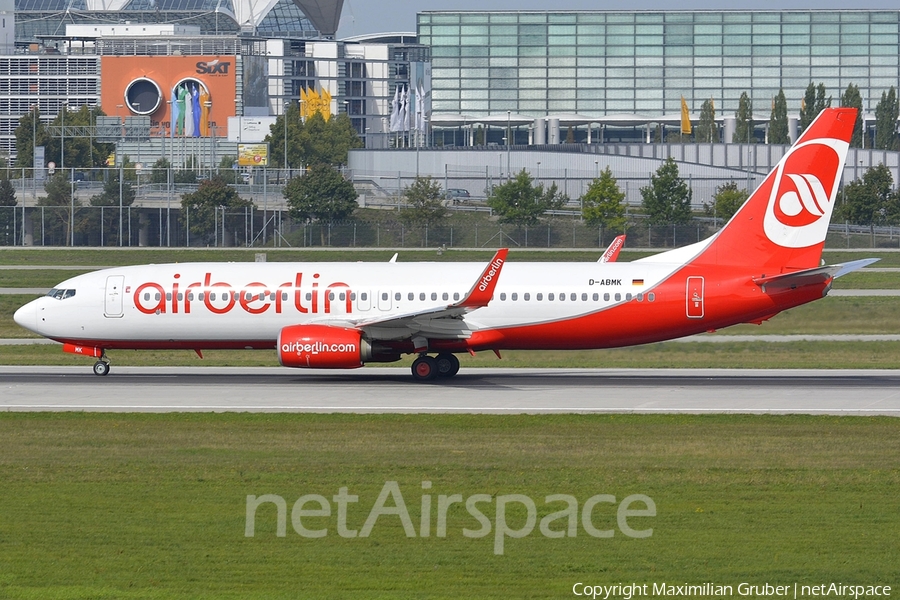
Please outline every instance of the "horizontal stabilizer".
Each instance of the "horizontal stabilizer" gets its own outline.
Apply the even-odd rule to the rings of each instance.
[[[754,283],[762,287],[764,292],[785,289],[793,289],[801,286],[819,284],[855,271],[880,260],[876,258],[872,259],[863,259],[840,264],[830,265],[767,277],[765,276],[753,279]]]

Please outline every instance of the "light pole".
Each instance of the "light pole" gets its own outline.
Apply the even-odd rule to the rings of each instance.
[[[283,116],[284,132],[284,167],[286,171],[285,176],[285,183],[289,178],[288,146],[287,131],[288,133],[287,124],[288,112],[291,105],[291,101],[285,102],[285,108]]]
[[[507,112],[507,136],[506,140],[507,144],[507,181],[509,181],[511,175],[510,168],[510,158],[511,134],[510,120],[511,118],[511,112],[509,109]]]
[[[33,135],[32,139],[33,153],[32,167],[33,191],[33,197],[36,201],[36,132],[36,126],[39,115],[39,108],[37,104],[31,105],[33,116]],[[23,215],[23,223],[24,221],[24,213]],[[23,206],[24,208],[24,201]]]
[[[64,162],[64,155],[65,133],[65,114],[68,109],[68,101],[63,101],[61,107],[61,148],[60,169],[61,173],[65,167]]]

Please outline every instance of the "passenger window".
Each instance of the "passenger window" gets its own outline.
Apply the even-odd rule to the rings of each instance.
[[[654,302],[655,300],[655,294],[652,292],[651,291],[648,295],[648,301],[650,302]]]
[[[615,301],[617,301],[617,302],[621,300],[621,295],[620,293],[616,293],[614,297]]]
[[[182,301],[183,299],[183,293],[179,292],[177,295],[177,299],[178,301]]]
[[[216,293],[212,292],[209,295],[209,300],[211,301],[215,301],[216,299]],[[157,293],[157,300],[159,300],[159,296]]]
[[[155,295],[155,299],[156,301],[160,301],[161,297],[160,293],[156,293]]]
[[[189,302],[194,300],[194,295],[192,292],[187,294],[189,295],[187,297]]]
[[[506,299],[506,293],[501,293],[500,295],[500,299],[501,301],[505,301]]]
[[[576,301],[577,299],[577,294],[575,293],[571,293],[570,296],[570,300],[572,301]]]
[[[460,296],[459,292],[454,292],[453,295],[453,299],[454,301],[458,301],[460,298]]]
[[[356,301],[357,297],[356,293],[351,291],[350,298],[352,301]],[[286,297],[285,298],[286,300]]]
[[[548,293],[547,297],[548,301],[552,301],[555,299],[555,295],[552,293]]]
[[[561,293],[560,295],[559,293],[559,299],[560,301],[564,301],[566,300],[566,296],[565,293]]]
[[[145,301],[149,301],[150,297],[150,295],[149,293],[145,293],[144,295],[144,299]]]
[[[422,291],[419,295],[419,300],[421,301],[425,301],[426,299],[426,294],[423,292]]]
[[[530,299],[530,293],[524,293],[523,296],[523,300],[525,301],[529,301]]]
[[[626,301],[628,301],[632,300],[632,295],[631,293],[627,293],[626,296]]]
[[[446,301],[449,300],[449,294],[446,292],[445,291],[442,295],[442,300]]]
[[[387,292],[383,292],[382,295],[382,299],[383,301],[387,301],[389,299],[389,295]]]
[[[516,293],[512,293],[511,296],[511,300],[513,301],[517,301],[518,299],[518,294]]]
[[[362,292],[360,296],[360,299],[363,301],[367,301],[368,297],[367,299],[368,294],[366,292]]]
[[[604,301],[609,301],[610,299],[610,294],[608,293],[604,293],[603,298]]]
[[[587,293],[582,293],[581,299],[582,301],[586,301],[588,300],[588,296]]]
[[[543,299],[543,294],[541,293],[537,293],[536,296],[536,300],[538,301],[542,301]]]
[[[339,295],[339,300],[341,301],[345,301],[346,299],[346,294],[345,292],[341,292]]]
[[[202,292],[198,294],[198,297],[199,301],[203,301],[205,296],[206,295]]]
[[[437,299],[437,294],[436,292],[432,292],[431,295],[431,299],[432,301],[436,301]]]
[[[409,301],[413,301],[415,299],[415,295],[413,292],[409,292],[408,295],[408,299]]]
[[[596,302],[597,301],[599,300],[599,294],[595,292],[592,296],[592,300]]]
[[[395,301],[400,301],[402,297],[402,295],[400,292],[396,292],[395,295]]]
[[[328,295],[328,300],[330,301],[334,301],[335,299],[335,295],[333,292],[329,292]]]
[[[638,302],[642,302],[643,300],[643,293],[638,293],[636,297],[636,298]]]
[[[309,292],[307,292],[305,296],[306,301],[311,301],[312,297],[312,294]]]

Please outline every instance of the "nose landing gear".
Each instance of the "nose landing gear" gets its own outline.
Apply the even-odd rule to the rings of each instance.
[[[101,376],[105,376],[109,373],[110,367],[109,362],[104,360],[98,360],[93,366],[93,371],[95,375]]]

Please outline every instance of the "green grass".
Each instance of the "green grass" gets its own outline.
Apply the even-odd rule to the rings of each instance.
[[[626,582],[808,583],[835,582],[897,585],[900,518],[900,420],[891,418],[724,416],[565,416],[183,415],[0,414],[0,597],[13,599],[444,598],[542,598],[571,596],[574,583],[611,584]],[[564,505],[544,503],[548,494],[569,494],[581,505],[590,496],[645,494],[656,502],[657,516],[629,519],[632,527],[654,529],[651,538],[631,539],[618,532],[614,505],[599,504],[592,514],[595,526],[617,530],[611,539],[586,536],[579,517],[577,536],[551,539],[535,531],[521,539],[506,539],[503,556],[493,554],[493,534],[476,540],[462,536],[462,529],[480,527],[460,504],[449,510],[446,538],[435,537],[437,495],[524,494],[536,502],[539,519]],[[385,482],[396,480],[418,534],[422,493],[432,495],[431,536],[406,538],[398,516],[380,516],[369,538],[337,536],[334,502],[331,517],[305,517],[304,526],[329,529],[322,539],[303,538],[291,528],[290,507],[303,494],[318,494],[330,501],[342,486],[360,499],[348,507],[347,527],[359,531]],[[246,495],[279,494],[288,504],[287,536],[276,537],[273,505],[259,508],[254,538],[244,537]],[[512,528],[524,525],[524,511],[510,510],[507,520]],[[495,525],[495,501],[478,505]],[[432,489],[423,493],[421,481],[432,481]]]

